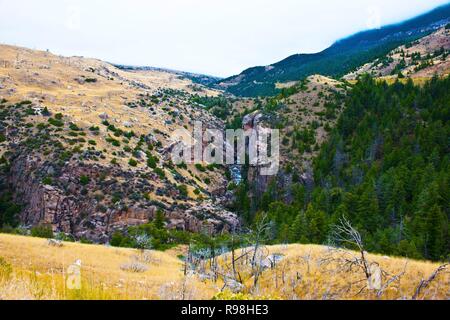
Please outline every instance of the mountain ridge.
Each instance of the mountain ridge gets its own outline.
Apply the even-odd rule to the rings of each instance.
[[[241,74],[230,77],[218,83],[218,87],[238,96],[269,96],[277,93],[275,85],[280,82],[301,80],[312,74],[320,74],[333,77],[341,77],[354,69],[383,55],[401,45],[420,38],[445,25],[450,21],[450,4],[446,4],[419,16],[400,23],[389,25],[378,29],[363,31],[337,41],[330,47],[320,52],[313,54],[294,54],[285,59],[268,66],[258,66],[244,70]]]
[[[180,76],[181,78],[185,78],[190,80],[195,83],[205,85],[211,85],[223,79],[223,78],[210,75],[203,74],[190,72],[171,69],[167,68],[147,66],[138,66],[110,63],[114,66],[121,70],[128,71],[151,71],[164,72],[174,74]]]

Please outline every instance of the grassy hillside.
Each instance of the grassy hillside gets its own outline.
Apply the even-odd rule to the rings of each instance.
[[[200,222],[208,219],[206,213],[219,210],[216,216],[226,211],[210,196],[214,193],[216,198],[224,193],[227,185],[226,170],[221,166],[183,164],[176,166],[172,163],[171,150],[177,142],[171,135],[178,129],[193,130],[194,121],[200,120],[210,128],[222,129],[224,123],[190,100],[192,96],[216,96],[218,92],[206,88],[176,74],[158,70],[121,70],[106,62],[80,57],[63,57],[46,52],[5,45],[0,46],[0,227],[44,224],[52,226],[55,232],[63,232],[97,242],[106,242],[114,231],[153,220],[157,210],[163,210],[165,222],[173,228],[199,230],[204,225]],[[10,197],[14,198],[15,218],[8,212]],[[198,220],[193,213],[186,213],[186,208],[200,212]],[[93,228],[92,221],[101,223]]]
[[[419,262],[405,259],[368,255],[370,263],[378,263],[383,270],[383,294],[377,297],[378,291],[360,289],[365,287],[364,276],[357,268],[350,270],[342,267],[338,260],[334,261],[328,260],[332,256],[338,258],[356,256],[354,252],[332,252],[326,247],[309,245],[276,246],[264,248],[263,255],[276,254],[284,258],[271,268],[267,268],[261,275],[258,289],[254,288],[247,257],[237,262],[237,268],[245,286],[236,294],[227,289],[221,292],[224,287],[223,277],[219,277],[216,281],[208,279],[209,260],[202,262],[205,271],[190,271],[188,277],[184,277],[182,261],[177,256],[186,253],[186,248],[180,248],[165,252],[146,251],[145,253],[135,250],[74,243],[64,243],[61,247],[51,246],[43,239],[6,235],[0,234],[0,299],[184,299],[251,299],[255,298],[276,299],[411,299],[422,279],[428,279],[437,269],[439,265],[427,262]],[[449,299],[449,274],[444,272],[439,274],[435,280],[420,293],[417,299]],[[82,285],[80,290],[70,290],[65,285],[69,267],[77,260],[81,260],[81,271]],[[228,272],[231,255],[225,254],[216,259],[221,272]],[[139,266],[141,272],[134,272],[129,269],[132,264]],[[236,256],[252,251],[248,248],[236,252]]]
[[[267,67],[257,67],[246,70],[240,75],[223,80],[220,85],[231,93],[240,96],[264,96],[276,94],[276,83],[303,79],[312,74],[320,74],[335,77],[342,76],[366,63],[370,62],[385,55],[390,51],[399,46],[422,37],[433,31],[437,27],[445,25],[448,21],[450,16],[450,5],[445,5],[426,14],[397,25],[386,26],[380,29],[362,32],[337,42],[329,48],[319,53],[313,54],[300,54],[294,55]]]

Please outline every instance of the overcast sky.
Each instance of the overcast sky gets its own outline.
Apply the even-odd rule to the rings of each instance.
[[[274,63],[292,54],[317,52],[326,48],[338,39],[359,31],[401,21],[448,2],[447,0],[153,0],[0,0],[0,42],[38,49],[48,49],[54,53],[66,55],[80,55],[97,58],[116,63],[162,67],[220,76],[234,75],[249,67]]]

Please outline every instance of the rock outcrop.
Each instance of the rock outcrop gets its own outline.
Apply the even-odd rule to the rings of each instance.
[[[11,167],[7,178],[10,188],[14,193],[15,201],[23,205],[20,221],[26,226],[45,225],[52,225],[53,231],[72,235],[77,239],[86,239],[98,243],[106,243],[115,231],[150,222],[155,218],[157,210],[162,209],[168,222],[167,228],[195,232],[206,232],[213,234],[234,229],[239,225],[239,221],[235,215],[211,201],[206,201],[188,209],[175,206],[161,208],[164,204],[154,204],[144,198],[139,198],[135,195],[139,193],[144,194],[153,191],[155,187],[151,181],[157,178],[150,176],[148,180],[142,179],[137,174],[126,171],[116,167],[106,167],[98,165],[84,164],[78,161],[69,162],[60,167],[56,164],[31,155],[21,154],[11,160]],[[121,194],[122,198],[110,201],[111,195]],[[89,177],[89,183],[81,183],[83,177]],[[51,185],[46,181],[45,177],[51,177]]]

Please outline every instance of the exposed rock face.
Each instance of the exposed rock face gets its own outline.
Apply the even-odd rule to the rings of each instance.
[[[198,205],[183,211],[184,210],[177,210],[169,215],[170,221],[169,228],[173,228],[195,232],[205,232],[209,234],[213,234],[225,231],[228,232],[233,230],[239,227],[239,221],[235,214],[227,211],[222,207],[212,203],[210,200],[206,202]]]
[[[269,164],[258,161],[258,165],[251,165],[249,168],[247,178],[250,183],[251,189],[249,196],[253,198],[259,198],[268,190],[271,183],[276,183],[277,190],[287,190],[287,194],[285,194],[285,201],[290,202],[292,197],[290,192],[293,181],[292,173],[286,172],[282,166],[283,157],[280,157],[280,168],[277,174],[273,175],[263,175],[261,170]],[[250,130],[256,130],[258,136],[261,132],[269,130],[267,123],[271,119],[267,119],[260,111],[256,111],[244,117],[242,126],[245,131]],[[304,165],[303,172],[300,177],[300,182],[310,189],[314,183],[312,169],[309,163],[305,162]],[[265,146],[258,145],[259,150]]]
[[[258,164],[250,167],[248,171],[248,181],[250,181],[252,186],[252,197],[256,197],[262,195],[267,189],[271,181],[273,181],[277,176],[269,176],[261,174],[261,170],[263,166]],[[256,130],[257,134],[259,134],[259,131],[266,129],[263,122],[264,118],[263,113],[256,111],[248,115],[243,118],[243,127],[244,131],[252,130]]]
[[[31,155],[20,155],[12,161],[8,181],[12,190],[21,190],[15,193],[15,200],[24,205],[20,218],[22,223],[28,226],[43,224],[51,225],[54,231],[73,235],[78,239],[84,238],[99,243],[105,243],[116,230],[123,230],[128,227],[147,223],[153,220],[159,208],[144,199],[130,199],[137,190],[141,192],[151,192],[155,188],[151,183],[152,177],[147,181],[143,181],[135,174],[113,167],[105,167],[97,165],[85,165],[79,162],[70,162],[61,167]],[[240,224],[236,216],[211,202],[206,202],[186,210],[175,207],[165,210],[165,214],[168,221],[168,228],[174,228],[195,232],[206,231],[212,234],[233,229]],[[124,198],[109,206],[105,206],[102,201],[106,197],[120,193]],[[42,182],[44,177],[52,176],[52,185],[47,185]],[[80,178],[84,176],[90,178],[89,183],[85,185],[80,184]]]

